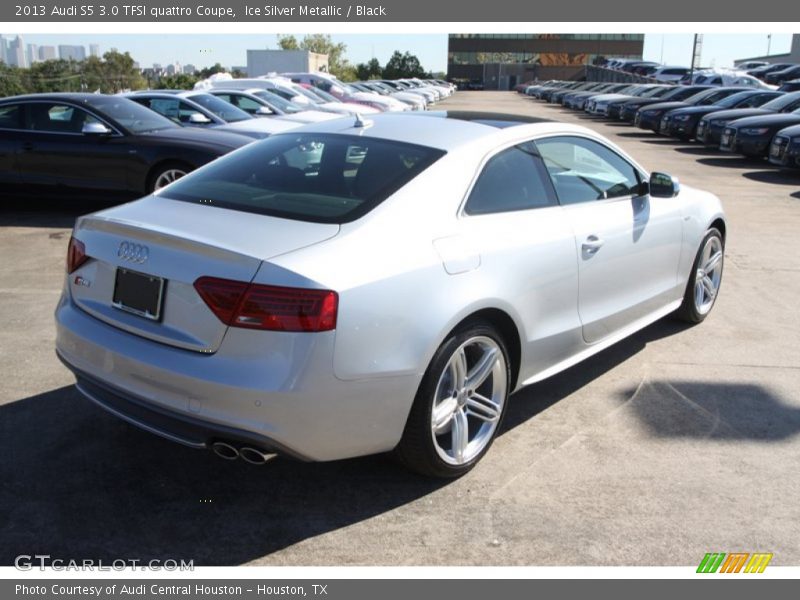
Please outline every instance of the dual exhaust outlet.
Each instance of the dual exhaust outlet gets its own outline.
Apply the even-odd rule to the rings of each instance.
[[[212,451],[219,457],[226,460],[235,460],[240,458],[251,464],[258,465],[263,465],[277,456],[277,454],[268,452],[252,446],[236,446],[230,443],[221,441],[218,441],[211,444]]]

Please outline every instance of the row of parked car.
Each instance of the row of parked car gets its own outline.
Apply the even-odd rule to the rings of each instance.
[[[740,86],[637,84],[621,84],[553,81],[526,88],[527,95],[602,118],[630,123],[638,128],[685,141],[693,140],[706,146],[754,158],[765,159],[776,166],[800,169],[800,81],[787,82],[779,90],[757,89]]]
[[[454,92],[455,86],[439,80],[406,79],[394,81],[370,81],[347,85],[326,73],[290,73],[250,79],[234,79],[220,75],[199,83],[194,90],[148,90],[115,95],[93,94],[36,94],[0,99],[0,184],[8,195],[61,196],[74,194],[103,197],[116,196],[137,197],[158,189],[218,157],[251,142],[307,124],[344,117],[357,117],[380,112],[423,111]]]
[[[688,67],[673,65],[663,65],[657,62],[632,59],[612,58],[608,58],[599,65],[606,68],[629,73],[637,75],[649,77],[660,82],[678,82],[691,71]]]
[[[753,80],[760,81],[768,85],[779,86],[786,82],[800,77],[800,64],[794,63],[777,63],[771,64],[764,61],[751,61],[742,64],[733,69],[719,68],[697,68],[693,70],[686,66],[664,65],[656,62],[634,59],[608,58],[600,66],[610,69],[648,77],[658,82],[698,83],[699,84],[708,83],[713,79],[720,79],[714,84],[721,85],[739,85],[754,86]]]

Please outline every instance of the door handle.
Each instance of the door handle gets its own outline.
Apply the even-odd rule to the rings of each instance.
[[[585,253],[590,255],[595,253],[604,245],[604,240],[595,235],[589,235],[582,244],[582,248]]]
[[[21,149],[24,151],[30,151],[34,149],[34,144],[31,142],[23,142],[21,145]]]

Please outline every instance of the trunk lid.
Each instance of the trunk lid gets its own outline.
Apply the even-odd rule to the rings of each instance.
[[[338,233],[339,225],[301,222],[149,196],[141,200],[83,217],[76,224],[74,236],[83,243],[90,259],[68,277],[69,290],[76,304],[91,315],[115,327],[158,342],[198,352],[212,353],[218,349],[227,329],[202,300],[192,284],[200,277],[206,276],[250,282],[264,260],[330,239]],[[158,320],[125,310],[123,287],[129,295],[132,286],[146,296],[150,287],[146,280],[138,281],[137,273],[163,282]],[[118,269],[123,270],[127,282],[118,284]]]

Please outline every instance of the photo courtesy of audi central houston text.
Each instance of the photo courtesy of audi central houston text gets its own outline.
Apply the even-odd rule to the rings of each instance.
[[[0,34],[0,233],[3,361],[8,374],[0,385],[0,434],[10,451],[0,462],[0,479],[16,482],[0,493],[2,565],[39,552],[58,558],[193,560],[199,565],[281,564],[526,565],[689,565],[710,577],[711,557],[736,551],[754,556],[752,572],[797,562],[796,478],[789,466],[800,459],[796,296],[800,261],[791,241],[800,223],[800,36],[791,34],[575,33],[258,34],[6,33]]]

